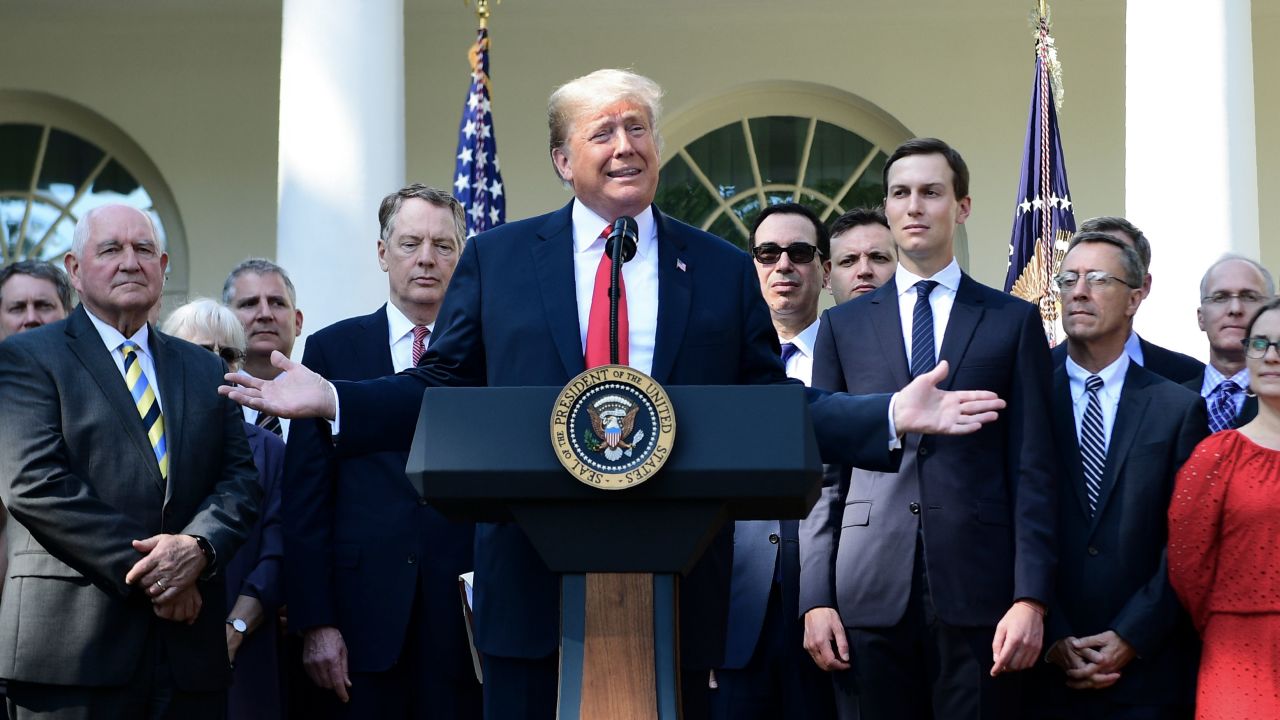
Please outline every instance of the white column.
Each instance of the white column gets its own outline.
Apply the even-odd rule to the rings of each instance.
[[[387,280],[376,261],[377,209],[382,196],[403,186],[405,175],[404,41],[402,0],[284,0],[280,100],[277,261],[290,273],[298,292],[298,306],[304,313],[304,332],[313,332],[341,319],[370,312],[387,299]],[[302,357],[299,343],[293,359]]]
[[[1195,321],[1201,275],[1214,260],[1228,250],[1258,259],[1260,250],[1250,0],[1128,0],[1126,24],[1126,217],[1144,231],[1153,246],[1153,291],[1138,313],[1136,330],[1152,341],[1206,360],[1208,343]]]

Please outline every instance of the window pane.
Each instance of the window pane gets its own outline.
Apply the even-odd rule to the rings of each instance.
[[[107,204],[117,203],[124,204],[144,210],[151,207],[151,199],[135,178],[113,158],[95,179],[92,187],[73,205],[72,212],[77,217],[81,217],[92,208]]]
[[[709,232],[730,242],[744,249],[747,247],[747,238],[737,228],[727,215],[722,214],[708,229]]]
[[[830,197],[835,196],[872,149],[872,144],[859,136],[829,123],[819,121],[816,126],[813,146],[806,175],[806,185]],[[875,183],[880,183],[877,169]],[[872,174],[870,167],[866,174]]]
[[[77,137],[62,131],[55,129],[51,132],[37,189],[47,193],[61,203],[70,202],[75,193],[87,180],[89,175],[102,158],[104,153],[96,147]]]
[[[664,213],[699,227],[718,205],[715,199],[695,176],[684,159],[676,155],[663,168],[660,175],[659,187],[655,200],[657,205]]]
[[[749,122],[763,184],[794,184],[797,180],[799,164],[809,121],[805,118],[772,116],[752,119]]]
[[[753,194],[745,200],[733,206],[733,210],[743,223],[748,229],[752,227],[758,214],[762,208],[758,196]]]
[[[776,190],[767,192],[765,194],[769,205],[774,205],[789,202],[793,202],[794,199],[791,191],[780,191]]]
[[[755,184],[741,124],[733,123],[713,131],[687,146],[687,152],[725,198],[750,189]]]
[[[872,207],[880,205],[884,202],[885,191],[882,180],[883,169],[888,157],[884,152],[878,152],[863,174],[843,199],[838,199],[839,205],[846,210],[855,207]]]
[[[57,225],[52,235],[48,237],[40,248],[39,259],[54,261],[60,260],[71,248],[75,222],[69,218],[63,218]],[[42,236],[32,238],[33,242],[38,242]]]
[[[0,192],[8,191],[29,192],[42,129],[35,125],[16,124],[2,124],[0,128]]]
[[[827,207],[826,202],[808,193],[801,193],[799,203],[811,209],[821,218],[823,213]],[[831,216],[825,220],[829,221],[833,219],[839,214],[836,210]]]

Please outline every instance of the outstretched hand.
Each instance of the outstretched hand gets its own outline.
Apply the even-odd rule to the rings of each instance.
[[[993,392],[982,390],[944,391],[937,387],[948,375],[948,364],[944,359],[932,370],[917,377],[897,394],[893,409],[895,427],[899,434],[911,433],[957,435],[970,434],[996,419],[1006,403]]]
[[[223,379],[229,384],[219,387],[219,393],[242,405],[266,414],[292,419],[318,417],[333,420],[336,413],[336,403],[328,382],[324,378],[297,362],[293,361],[278,351],[272,351],[271,364],[284,372],[271,381],[251,377],[242,373],[227,373]]]

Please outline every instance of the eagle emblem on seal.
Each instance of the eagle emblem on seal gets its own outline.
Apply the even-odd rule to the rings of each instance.
[[[591,430],[583,434],[588,451],[601,453],[610,461],[616,461],[624,456],[631,457],[634,445],[644,440],[644,432],[634,430],[636,417],[640,410],[639,406],[628,399],[617,395],[611,395],[601,398],[587,407],[591,423]]]

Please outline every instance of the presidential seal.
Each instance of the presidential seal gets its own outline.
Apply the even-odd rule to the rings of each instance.
[[[568,383],[555,401],[550,425],[553,448],[561,464],[578,480],[593,487],[612,490],[623,489],[643,483],[657,472],[669,457],[675,436],[676,424],[670,400],[661,386],[650,377],[630,367],[622,365],[604,365],[583,372]]]

